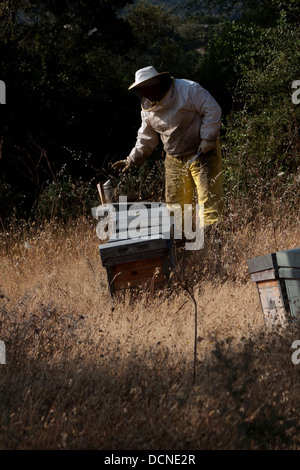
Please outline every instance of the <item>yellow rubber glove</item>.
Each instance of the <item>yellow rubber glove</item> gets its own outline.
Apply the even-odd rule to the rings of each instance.
[[[116,171],[121,171],[124,173],[128,172],[131,168],[135,167],[135,166],[132,161],[128,161],[126,158],[125,160],[121,160],[117,162],[112,165],[112,169]]]
[[[205,154],[210,151],[214,149],[216,145],[216,141],[209,141],[205,139],[202,139],[200,143],[200,145],[198,149],[198,152],[202,151],[203,154]]]

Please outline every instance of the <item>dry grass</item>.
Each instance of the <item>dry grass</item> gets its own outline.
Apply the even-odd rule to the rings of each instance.
[[[300,369],[291,362],[291,343],[300,337],[299,325],[291,325],[287,330],[270,333],[265,331],[256,288],[248,277],[246,259],[273,251],[300,246],[299,215],[275,212],[275,219],[268,214],[257,217],[235,227],[234,215],[220,231],[220,244],[208,238],[201,252],[189,254],[176,282],[168,290],[151,295],[145,290],[136,295],[119,295],[113,303],[108,295],[105,272],[100,261],[94,220],[82,219],[64,226],[54,222],[41,226],[15,227],[1,234],[1,261],[0,338],[6,342],[7,364],[0,366],[0,449],[177,449],[299,449],[300,406],[298,400]],[[196,302],[198,315],[196,380],[193,376],[194,356],[194,302],[183,286],[187,286]],[[33,247],[25,248],[25,241]]]

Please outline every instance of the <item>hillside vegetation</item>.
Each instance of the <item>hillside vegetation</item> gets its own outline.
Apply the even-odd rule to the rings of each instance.
[[[76,198],[80,195],[80,208],[88,213],[95,200],[95,185],[100,180],[106,180],[110,172],[110,162],[127,156],[134,145],[140,121],[139,102],[128,90],[137,69],[152,64],[160,71],[169,70],[174,77],[194,79],[210,91],[223,108],[222,141],[226,190],[246,195],[253,194],[253,189],[271,194],[269,185],[279,174],[282,193],[297,174],[299,163],[299,106],[292,101],[293,84],[299,77],[299,4],[294,0],[288,2],[247,0],[239,3],[239,18],[232,22],[230,15],[237,5],[236,1],[220,2],[190,1],[183,5],[186,9],[179,15],[146,2],[99,1],[95,7],[94,2],[79,0],[61,3],[46,0],[16,1],[7,0],[1,3],[0,16],[1,79],[7,84],[7,104],[1,107],[0,207],[2,224],[13,214],[19,217],[36,217],[38,204],[42,207],[41,213],[45,216],[44,200],[61,192],[60,213],[64,202],[73,216],[77,213]],[[162,163],[163,157],[159,148],[142,171],[143,178],[153,179],[151,171],[155,161]],[[127,3],[132,4],[125,15],[120,13]],[[157,199],[161,195],[154,192],[151,199]]]

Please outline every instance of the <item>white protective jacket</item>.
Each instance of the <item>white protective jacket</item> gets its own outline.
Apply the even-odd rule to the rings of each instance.
[[[159,135],[162,141],[165,152],[175,157],[183,157],[195,154],[197,152],[201,139],[214,141],[218,138],[221,125],[221,108],[209,92],[196,82],[184,79],[174,79],[171,87],[165,96],[158,104],[151,108],[147,109],[142,108],[141,115],[142,123],[138,132],[136,144],[127,159],[128,160],[139,166],[149,157],[159,142]]]

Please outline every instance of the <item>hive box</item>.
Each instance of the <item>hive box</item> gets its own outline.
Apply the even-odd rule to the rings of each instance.
[[[273,327],[278,325],[285,326],[286,322],[290,320],[300,320],[300,247],[294,249],[272,253],[248,260],[248,268],[252,281],[256,282],[263,314],[267,327]]]
[[[158,236],[150,239],[133,239],[118,241],[113,243],[109,243],[99,246],[102,264],[106,269],[109,289],[111,294],[119,290],[126,288],[134,288],[142,285],[148,282],[155,287],[162,287],[168,285],[170,274],[175,264],[174,250],[172,241]]]
[[[171,272],[175,266],[174,242],[172,235],[172,227],[173,221],[163,204],[127,203],[127,205],[113,204],[115,210],[113,217],[114,229],[107,242],[99,246],[101,261],[106,270],[109,290],[111,295],[120,290],[137,287],[148,283],[153,288],[168,286]],[[92,208],[93,217],[98,218],[97,208]]]

